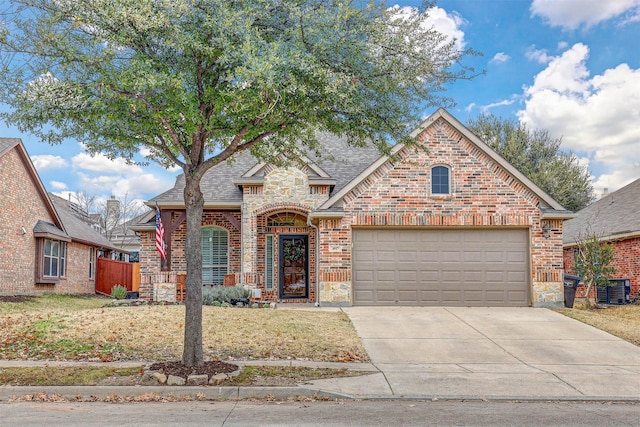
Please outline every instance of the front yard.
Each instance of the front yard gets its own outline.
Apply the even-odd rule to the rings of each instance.
[[[607,332],[634,344],[640,346],[640,304],[630,304],[632,305],[614,306],[610,306],[603,308],[588,310],[578,308],[568,309],[567,308],[557,309],[560,313]]]
[[[75,297],[55,295],[47,295],[28,299],[23,302],[0,302],[0,359],[123,361],[127,360],[156,361],[177,360],[181,358],[184,330],[184,305],[147,305],[132,307],[108,307],[109,299],[94,297]],[[230,308],[203,306],[203,332],[205,360],[295,359],[325,361],[369,361],[364,348],[346,314],[338,311],[288,310],[282,304],[276,309]]]

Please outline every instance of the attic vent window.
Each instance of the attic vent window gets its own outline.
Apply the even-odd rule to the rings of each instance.
[[[307,220],[305,216],[296,213],[290,212],[280,212],[282,213],[277,213],[268,217],[266,223],[267,227],[307,227]]]

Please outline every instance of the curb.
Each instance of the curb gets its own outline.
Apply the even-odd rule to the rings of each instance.
[[[70,401],[87,401],[105,399],[132,398],[154,395],[166,398],[187,398],[195,400],[265,399],[272,400],[285,400],[309,398],[319,400],[378,400],[393,401],[397,400],[418,401],[469,401],[548,402],[601,402],[640,403],[640,396],[635,398],[612,396],[483,396],[461,395],[434,395],[430,396],[412,395],[362,395],[356,396],[319,389],[312,389],[304,387],[268,387],[190,386],[171,387],[163,386],[42,386],[38,387],[24,386],[0,386],[0,402],[6,402],[28,396],[40,394],[55,395]],[[37,397],[31,401],[38,401]]]
[[[78,401],[111,398],[118,396],[123,397],[133,397],[153,394],[163,397],[188,397],[195,400],[199,399],[210,400],[245,399],[262,399],[285,400],[300,397],[305,397],[325,399],[354,399],[352,397],[332,392],[317,390],[313,390],[302,387],[250,387],[182,386],[177,387],[157,386],[41,386],[37,387],[25,386],[0,386],[0,402],[18,399],[24,396],[42,394],[59,396],[66,400]]]

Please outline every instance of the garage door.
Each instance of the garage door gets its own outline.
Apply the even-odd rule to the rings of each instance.
[[[354,305],[417,305],[470,306],[527,306],[529,302],[528,231],[524,229],[434,229],[430,230],[386,229],[353,229],[353,257]]]

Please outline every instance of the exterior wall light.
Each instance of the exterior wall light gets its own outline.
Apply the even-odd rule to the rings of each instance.
[[[548,239],[550,236],[550,231],[551,227],[550,224],[550,220],[549,222],[548,220],[543,222],[542,229],[543,237]]]

